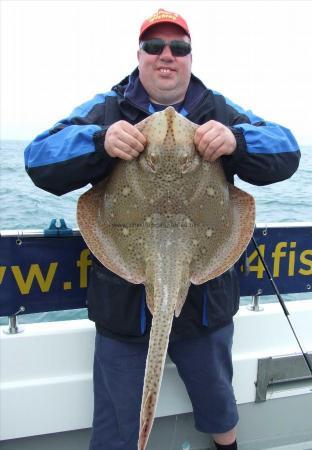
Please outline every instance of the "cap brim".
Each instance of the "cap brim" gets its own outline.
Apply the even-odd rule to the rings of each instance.
[[[146,32],[152,28],[160,24],[168,23],[175,26],[185,33],[190,39],[191,37],[189,31],[181,25],[180,25],[173,21],[168,20],[165,20],[161,21],[156,22],[158,23],[153,23],[147,26],[142,30],[140,32],[139,39],[140,41],[142,37],[145,33]]]

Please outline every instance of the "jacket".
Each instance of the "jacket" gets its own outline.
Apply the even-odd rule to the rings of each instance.
[[[125,120],[134,125],[155,111],[155,105],[151,104],[148,95],[141,84],[137,69],[106,93],[97,95],[91,100],[75,109],[72,114],[35,138],[25,150],[25,166],[27,172],[37,186],[56,195],[61,195],[90,184],[95,184],[111,173],[118,160],[109,156],[104,149],[105,134],[109,126],[119,120]],[[243,180],[256,185],[265,185],[289,178],[297,169],[300,157],[298,145],[290,130],[272,122],[268,122],[250,111],[246,111],[220,94],[207,88],[199,79],[192,75],[183,104],[178,106],[178,112],[199,125],[213,119],[231,128],[238,146],[232,155],[221,157],[224,170],[228,181],[233,183],[235,174]],[[121,340],[140,342],[148,339],[151,322],[151,315],[146,306],[144,286],[131,284],[110,271],[94,258],[90,269],[87,295],[88,313],[90,320],[94,321],[99,332],[107,336]],[[174,340],[203,335],[230,322],[239,308],[239,289],[238,278],[234,268],[217,278],[198,286],[191,285],[180,316],[174,319],[170,339]]]

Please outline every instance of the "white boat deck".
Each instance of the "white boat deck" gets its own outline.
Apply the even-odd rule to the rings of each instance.
[[[60,435],[66,432],[76,433],[82,430],[89,434],[92,415],[92,369],[94,342],[94,324],[87,320],[26,324],[22,333],[15,335],[7,335],[2,332],[5,327],[0,327],[0,399],[0,440],[4,450],[19,450],[16,442],[24,442],[21,448],[26,449],[27,439]],[[234,387],[241,418],[238,430],[239,448],[245,450],[312,450],[312,381],[287,384],[269,390],[266,402],[255,403],[258,362],[259,358],[300,354],[299,348],[279,304],[264,304],[264,311],[254,312],[242,306],[235,319],[235,337],[233,350],[234,370]],[[174,419],[180,416],[181,434],[188,428],[192,430],[191,405],[183,385],[172,362],[168,358],[166,365],[157,412],[158,421],[154,434],[164,426],[172,435]],[[312,352],[312,300],[287,303],[292,323],[306,352]],[[204,434],[198,432],[191,449],[204,449],[209,443]],[[149,450],[156,450],[159,439],[152,435]],[[32,450],[55,449],[41,443],[41,447],[31,446]],[[172,450],[182,450],[182,443],[178,440]]]
[[[272,447],[265,450],[312,450],[312,441],[308,442],[307,442],[300,444],[289,445],[276,447],[272,448],[274,447]]]

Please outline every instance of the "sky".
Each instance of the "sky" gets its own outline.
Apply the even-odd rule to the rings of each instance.
[[[312,1],[256,0],[157,1],[55,0],[0,0],[1,13],[0,60],[0,138],[30,140],[43,131],[51,127],[59,120],[69,115],[75,107],[92,98],[95,94],[107,91],[135,68],[137,64],[136,55],[139,29],[142,21],[161,8],[180,13],[188,22],[192,38],[193,56],[193,71],[209,88],[219,91],[234,102],[267,120],[279,123],[292,130],[300,145],[312,145],[312,25]]]

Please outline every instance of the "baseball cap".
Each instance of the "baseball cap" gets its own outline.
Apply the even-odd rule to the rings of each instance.
[[[140,31],[139,40],[140,40],[145,31],[150,28],[158,24],[163,23],[171,23],[176,25],[183,29],[190,38],[190,34],[188,26],[186,22],[179,14],[172,12],[167,11],[163,9],[159,9],[158,11],[144,21],[141,26]]]

